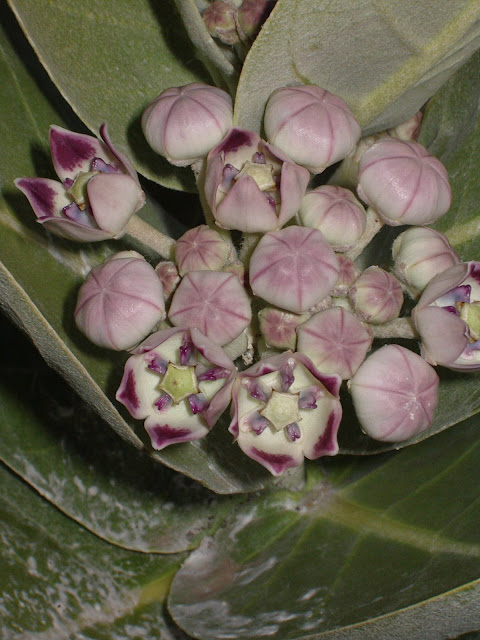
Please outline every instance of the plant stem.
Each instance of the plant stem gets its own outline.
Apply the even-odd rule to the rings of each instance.
[[[364,232],[355,245],[343,255],[353,261],[360,255],[373,238],[380,230],[384,224],[373,207],[368,207],[366,215],[366,226]]]
[[[402,317],[380,325],[370,325],[371,330],[372,328],[374,338],[384,339],[385,338],[394,338],[417,339],[420,337],[410,316],[406,317]]]
[[[126,230],[127,235],[153,250],[162,257],[168,260],[173,260],[174,254],[175,240],[162,233],[136,215],[133,215],[129,221]]]

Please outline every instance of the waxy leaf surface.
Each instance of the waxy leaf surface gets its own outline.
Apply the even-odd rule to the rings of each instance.
[[[277,88],[289,85],[316,84],[343,98],[355,114],[366,134],[387,128],[408,119],[480,45],[480,6],[476,0],[425,0],[421,3],[411,0],[390,3],[373,0],[357,0],[353,6],[350,0],[279,0],[254,43],[245,61],[238,86],[235,109],[237,125],[260,132],[264,108],[269,95]]]

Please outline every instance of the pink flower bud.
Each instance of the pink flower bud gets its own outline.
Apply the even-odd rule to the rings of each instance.
[[[443,164],[418,143],[405,141],[385,136],[365,151],[360,160],[358,193],[361,199],[376,209],[386,224],[393,226],[409,224],[416,225],[426,225],[435,221],[449,209],[451,201],[451,192],[447,172]]]
[[[197,227],[190,229],[176,242],[175,249],[175,258],[179,271],[182,276],[189,271],[210,270],[220,270],[224,265],[227,259],[229,252],[229,247],[218,232],[210,228],[206,225],[202,225]]]
[[[361,320],[372,323],[379,324],[385,323],[398,317],[403,303],[403,293],[401,285],[393,275],[376,266],[371,266],[361,274],[349,292],[350,299],[357,314]]]
[[[128,221],[145,203],[145,196],[140,186],[137,174],[130,161],[112,145],[106,127],[104,123],[100,129],[103,142],[89,135],[75,133],[53,125],[50,130],[50,147],[54,166],[60,181],[43,178],[20,178],[15,181],[16,186],[27,196],[39,223],[52,233],[70,240],[88,242],[121,237],[125,232]]]
[[[165,309],[162,285],[155,271],[140,254],[133,252],[123,252],[96,267],[90,272],[79,291],[74,317],[78,327],[95,345],[116,350],[128,350],[142,340],[161,321],[165,318]]]
[[[361,134],[361,129],[355,117],[342,99],[317,86],[307,85],[303,86],[281,88],[274,91],[267,102],[264,123],[267,139],[287,154],[296,163],[307,168],[313,173],[320,173],[327,167],[344,158],[353,150]]]
[[[399,442],[410,438],[424,431],[430,426],[437,405],[439,380],[435,370],[416,354],[398,345],[385,345],[367,358],[350,381],[349,386],[357,416],[364,432],[374,439],[389,442]]]
[[[339,268],[339,275],[337,281],[331,291],[331,295],[334,297],[343,297],[347,296],[351,287],[359,276],[359,273],[353,261],[340,254],[337,255],[337,260]]]
[[[468,262],[455,265],[437,275],[429,282],[412,313],[412,317],[422,340],[422,356],[433,365],[439,364],[454,370],[480,370],[480,262]]]
[[[325,297],[337,280],[339,271],[336,256],[319,230],[296,226],[290,226],[282,230],[265,234],[253,252],[250,262],[250,284],[254,294],[274,305],[295,313],[302,313],[312,307]]]
[[[162,284],[164,297],[166,301],[172,294],[180,282],[180,276],[177,267],[174,262],[168,261],[162,261],[154,268]]]
[[[336,375],[326,375],[320,372],[304,354],[288,352],[261,360],[237,376],[232,392],[232,419],[229,429],[244,453],[264,466],[275,476],[281,475],[285,470],[300,465],[305,457],[312,460],[327,455],[335,455],[338,451],[337,434],[342,414],[339,398],[340,378]]]
[[[301,204],[299,215],[302,225],[320,230],[335,251],[344,252],[357,242],[363,233],[366,223],[366,216],[364,208],[351,191],[337,186],[325,185],[316,188],[305,195]]]
[[[259,312],[260,331],[264,339],[267,346],[279,349],[295,349],[297,338],[296,330],[298,326],[308,318],[308,315],[298,315],[270,307],[266,307]]]
[[[207,160],[205,182],[205,196],[218,225],[227,229],[235,229],[246,232],[264,232],[280,228],[297,213],[308,183],[310,176],[307,170],[296,165],[278,149],[261,140],[257,134],[248,130],[232,129],[222,142],[209,153]]]
[[[256,37],[266,19],[267,19],[277,0],[243,0],[238,10],[237,17],[239,26],[243,34],[252,40]]]
[[[221,89],[201,83],[193,83],[182,87],[168,89],[161,93],[145,110],[142,116],[142,129],[149,145],[172,164],[176,166],[188,166],[206,155],[225,135],[231,127],[233,115],[231,97]]]
[[[152,447],[158,450],[175,443],[197,440],[208,433],[230,402],[232,386],[236,371],[234,364],[221,348],[209,340],[194,328],[190,331],[180,328],[174,328],[157,332],[148,338],[134,350],[134,355],[129,358],[125,365],[124,375],[116,396],[117,400],[123,404],[135,419],[145,420],[145,427],[151,439]]]
[[[443,234],[433,229],[426,227],[412,227],[398,236],[393,244],[392,251],[394,262],[394,273],[408,288],[413,297],[417,297],[422,292],[433,277],[460,262],[459,257]]]
[[[372,339],[369,333],[358,319],[348,311],[341,307],[334,307],[315,314],[306,322],[300,325],[297,330],[298,337],[297,350],[309,357],[315,365],[324,373],[336,373],[343,379],[350,379],[364,360],[371,346]]]
[[[214,0],[202,13],[202,18],[211,36],[217,38],[225,44],[230,45],[238,44],[241,41],[238,33],[237,24],[237,7],[229,0]]]
[[[249,324],[251,319],[251,309],[248,297],[238,278],[235,274],[215,271],[190,271],[182,280],[173,296],[168,316],[173,325],[188,328],[197,328],[208,338],[217,344],[224,345],[237,338]]]

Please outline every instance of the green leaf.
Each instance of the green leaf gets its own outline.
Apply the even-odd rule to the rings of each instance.
[[[146,0],[90,0],[87,4],[82,0],[70,0],[60,3],[53,0],[11,0],[10,4],[43,65],[68,103],[92,132],[97,133],[102,122],[107,122],[112,140],[124,147],[140,172],[147,177],[173,189],[195,191],[194,179],[189,169],[177,169],[153,152],[146,142],[141,129],[140,121],[143,110],[164,89],[197,81],[209,82],[208,75],[196,60],[194,52],[178,16],[173,0],[150,1]]]
[[[0,329],[5,345],[0,354],[0,459],[55,506],[98,536],[114,544],[137,551],[170,553],[195,548],[207,531],[215,530],[236,501],[228,497],[221,498],[156,462],[144,452],[140,452],[123,441],[84,404],[59,376],[47,367],[31,344],[0,316]]]
[[[61,638],[65,640],[121,640],[134,637],[183,640],[187,638],[173,627],[165,615],[163,603],[172,578],[182,557],[177,555],[165,556],[132,553],[108,544],[89,533],[59,512],[0,465],[0,525],[2,545],[0,560],[0,637],[12,640],[52,640]]]
[[[200,547],[191,554],[173,580],[168,606],[176,623],[202,640],[232,637],[237,640],[273,636],[288,640],[334,638],[338,640],[442,640],[479,628],[480,564],[480,537],[478,525],[478,483],[480,479],[480,448],[477,419],[471,419],[425,442],[402,451],[369,458],[325,458],[321,466],[310,465],[310,480],[305,492],[264,495],[233,516],[214,538],[205,538]]]
[[[480,45],[480,6],[476,0],[424,0],[421,4],[414,0],[390,3],[367,0],[357,0],[352,8],[351,0],[279,0],[249,52],[240,77],[235,106],[236,120],[239,126],[260,131],[264,108],[269,95],[276,89],[288,85],[317,84],[342,97],[357,116],[366,134],[385,129],[408,119]]]
[[[0,82],[2,103],[8,106],[0,123],[2,142],[0,154],[0,305],[30,337],[48,364],[61,373],[85,401],[94,406],[97,411],[124,439],[137,448],[145,447],[158,460],[192,477],[219,493],[233,493],[258,489],[270,481],[268,473],[243,455],[226,430],[225,422],[217,426],[210,436],[197,443],[185,443],[157,453],[152,452],[142,424],[130,418],[127,412],[111,401],[120,382],[127,354],[106,351],[96,347],[80,334],[72,318],[78,289],[89,270],[114,252],[131,247],[127,241],[78,245],[50,236],[34,221],[35,217],[26,199],[12,184],[15,177],[37,175],[52,176],[47,141],[49,125],[63,123],[4,36],[0,57]],[[146,215],[152,217],[157,214],[147,208]]]

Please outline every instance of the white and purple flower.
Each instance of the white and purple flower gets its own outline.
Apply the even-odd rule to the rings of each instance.
[[[230,402],[232,386],[236,371],[235,365],[221,348],[195,329],[172,328],[160,331],[152,335],[136,348],[126,363],[123,378],[115,398],[124,405],[135,419],[145,420],[145,428],[149,435],[154,449],[159,450],[171,444],[201,439],[210,431]]]
[[[14,183],[27,196],[39,223],[52,233],[71,240],[89,242],[121,237],[131,216],[145,204],[145,196],[140,185],[137,174],[129,159],[115,149],[108,135],[106,123],[99,128],[104,143],[91,136],[72,132],[57,126],[52,126],[50,130],[50,146],[54,167],[60,181],[44,178],[18,178]]]
[[[312,460],[324,456],[334,456],[338,451],[337,434],[342,414],[339,393],[341,381],[339,375],[323,375],[304,354],[288,352],[261,360],[250,368],[238,374],[233,386],[232,419],[229,429],[244,453],[264,466],[276,477],[288,469],[301,465],[305,457]]]

